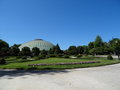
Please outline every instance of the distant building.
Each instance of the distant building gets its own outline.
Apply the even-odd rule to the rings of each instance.
[[[48,50],[54,46],[53,44],[47,41],[40,39],[35,39],[35,40],[27,42],[27,43],[22,44],[19,48],[21,51],[23,47],[29,47],[30,49],[31,51],[32,49],[32,48],[36,47],[40,49],[41,50]]]

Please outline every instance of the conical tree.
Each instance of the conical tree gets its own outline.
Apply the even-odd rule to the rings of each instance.
[[[98,35],[95,40],[94,45],[95,48],[100,47],[104,46],[103,45],[103,41],[102,38]]]
[[[60,54],[61,52],[61,50],[58,44],[55,46],[55,49],[54,54]]]

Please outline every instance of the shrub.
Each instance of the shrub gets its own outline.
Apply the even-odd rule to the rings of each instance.
[[[46,58],[50,58],[50,56],[48,55],[46,55]]]
[[[28,58],[25,56],[22,57],[23,61],[24,60]]]
[[[34,56],[36,57],[33,57],[33,59],[38,60],[39,59],[38,56]]]
[[[79,58],[83,56],[80,54],[76,56]]]
[[[113,57],[110,55],[108,55],[107,58],[109,60],[113,60]]]
[[[56,57],[56,55],[54,54],[49,54],[49,57]]]
[[[60,58],[64,56],[62,54],[58,54],[57,53],[56,57]]]
[[[21,56],[17,56],[16,59],[21,59],[23,57]]]
[[[0,59],[0,64],[5,64],[6,62],[6,60],[4,59]]]
[[[64,55],[63,58],[69,58],[69,55]]]
[[[39,54],[38,59],[45,59],[46,57],[46,55],[44,54],[40,55]]]

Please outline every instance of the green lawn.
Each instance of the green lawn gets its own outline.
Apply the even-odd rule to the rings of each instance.
[[[0,65],[0,68],[3,69],[42,69],[40,70],[45,69],[66,69],[77,68],[92,67],[106,65],[118,63],[120,63],[120,60],[115,60],[117,59],[112,60],[108,60],[105,58],[101,58],[89,57],[85,57],[78,59],[73,59],[57,58],[51,58],[39,60],[32,61],[30,60],[25,60],[25,62],[21,62],[21,59],[17,59],[14,57],[10,57],[5,60],[7,60],[7,64],[5,65]],[[45,64],[50,63],[60,63],[75,62],[81,62],[84,61],[100,61],[101,63],[83,64],[71,65],[59,65],[43,66],[39,66],[31,67],[33,66],[28,66],[28,64],[34,64],[47,63]]]

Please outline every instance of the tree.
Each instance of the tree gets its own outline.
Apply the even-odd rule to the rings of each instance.
[[[116,55],[118,55],[118,59],[120,59],[120,40],[118,39],[114,39],[110,41],[110,45]]]
[[[0,56],[4,56],[8,55],[9,47],[8,43],[2,40],[0,40]]]
[[[9,44],[6,42],[2,40],[0,40],[0,50],[3,48],[9,48]]]
[[[32,47],[32,52],[33,56],[38,56],[40,52],[39,48],[35,47],[33,49]]]
[[[26,56],[30,56],[31,54],[30,48],[28,47],[23,47],[21,53],[20,51],[21,55]]]
[[[89,52],[88,46],[83,46],[84,50],[83,54],[87,54],[88,56]]]
[[[109,44],[109,48],[112,50],[112,54],[116,54],[116,52],[114,50],[114,44],[118,41],[120,40],[117,38],[112,38],[114,39],[110,40],[108,44]]]
[[[90,42],[88,45],[89,50],[93,48],[94,48],[94,42]]]
[[[104,54],[104,48],[102,47],[96,47],[98,48],[94,48],[89,51],[91,53],[89,54],[96,55],[100,55]]]
[[[77,50],[76,46],[70,46],[67,51],[69,55],[77,55],[78,54],[78,50]]]
[[[49,53],[45,50],[42,50],[40,53],[40,55],[47,55]]]
[[[17,45],[15,43],[14,45],[10,47],[9,54],[13,56],[18,56],[20,51]]]
[[[52,48],[51,49],[50,47],[49,54],[61,54],[62,52],[62,50],[61,50],[59,45],[58,44]]]
[[[84,52],[84,47],[82,46],[78,46],[77,49],[79,54],[83,54]]]
[[[62,51],[59,46],[58,43],[55,47],[54,55],[55,54],[60,54]]]
[[[98,35],[95,40],[94,45],[95,48],[100,47],[104,46],[103,45],[103,41],[102,38]]]
[[[8,56],[9,54],[9,48],[5,47],[3,48],[1,48],[0,52],[0,56]]]

